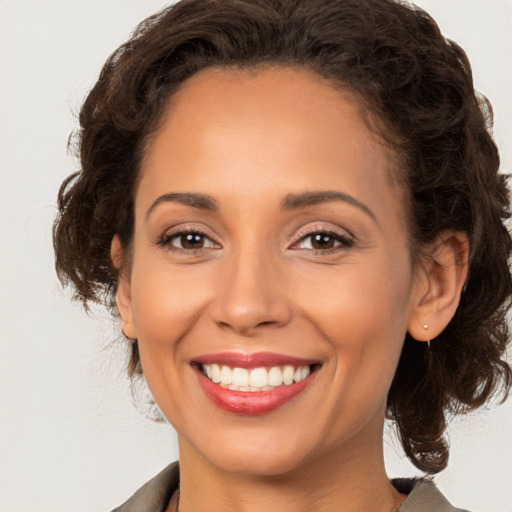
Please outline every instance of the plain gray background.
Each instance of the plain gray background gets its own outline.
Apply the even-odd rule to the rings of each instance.
[[[0,326],[0,511],[5,512],[103,512],[122,502],[144,481],[177,456],[174,432],[170,426],[150,423],[132,405],[129,384],[122,372],[125,356],[122,345],[111,346],[119,327],[100,309],[87,316],[69,301],[69,292],[62,292],[54,274],[51,233],[57,191],[62,179],[76,168],[76,162],[66,154],[67,137],[76,124],[73,116],[107,56],[124,41],[137,22],[166,4],[159,0],[0,0]],[[418,3],[431,12],[446,33],[466,49],[473,64],[477,86],[492,100],[496,114],[495,134],[503,155],[503,172],[512,172],[512,0],[425,0]],[[453,503],[477,512],[512,512],[512,401],[503,406],[456,421],[451,429],[452,455],[449,469],[435,479]],[[385,436],[389,475],[406,476],[417,473],[404,459],[393,436]]]

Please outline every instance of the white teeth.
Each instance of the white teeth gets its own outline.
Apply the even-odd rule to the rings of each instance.
[[[232,372],[232,383],[235,385],[239,386],[248,387],[249,385],[249,373],[247,369],[243,368],[234,368]]]
[[[278,367],[272,367],[268,373],[268,384],[272,386],[281,386],[283,382],[281,369]]]
[[[250,386],[258,388],[263,388],[261,387],[267,386],[268,382],[267,376],[267,372],[265,368],[256,368],[250,371],[249,382]]]
[[[288,365],[281,367],[276,366],[270,368],[260,367],[249,370],[237,367],[233,368],[225,365],[211,364],[202,364],[203,372],[210,380],[219,385],[230,390],[249,392],[267,391],[283,385],[290,385],[295,382],[299,382],[307,377],[311,373],[310,366],[305,366],[295,367]]]
[[[215,383],[219,383],[220,381],[220,369],[218,365],[216,364],[212,364],[211,367],[211,375],[212,373],[211,380]]]
[[[282,375],[283,375],[283,382],[285,385],[289,385],[293,383],[294,369],[294,367],[288,365],[284,367]]]
[[[232,384],[232,373],[231,369],[227,366],[222,366],[220,374],[220,382],[223,384],[228,385]]]

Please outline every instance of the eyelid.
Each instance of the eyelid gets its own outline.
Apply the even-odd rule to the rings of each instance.
[[[304,250],[311,253],[326,254],[346,250],[353,246],[355,242],[355,237],[345,229],[319,224],[301,229],[297,234],[289,247],[292,250]],[[172,252],[194,254],[222,248],[220,243],[204,229],[192,224],[178,224],[178,225],[167,228],[157,241],[158,245]],[[187,249],[174,246],[171,242],[181,235],[192,234],[192,233],[200,235],[211,242],[213,246],[194,249]],[[296,247],[300,242],[315,234],[324,234],[335,239],[338,245],[334,247],[323,249],[304,248]]]
[[[191,254],[208,251],[208,250],[220,248],[221,246],[214,238],[203,229],[196,225],[184,224],[179,224],[179,225],[167,228],[162,235],[158,236],[157,244],[172,252],[186,253]],[[200,235],[212,242],[215,247],[205,247],[194,249],[187,249],[176,247],[171,244],[171,241],[179,237],[179,236],[192,233]]]
[[[327,249],[304,249],[313,252],[324,253],[335,252],[352,247],[355,243],[355,238],[351,233],[344,229],[326,226],[324,225],[318,224],[314,226],[305,228],[299,231],[293,241],[290,247],[294,251],[293,247],[308,237],[317,234],[325,234],[334,237],[340,244],[340,246]]]

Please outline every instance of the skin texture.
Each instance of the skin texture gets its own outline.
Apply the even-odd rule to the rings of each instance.
[[[156,402],[178,433],[181,471],[180,511],[205,510],[295,510],[394,511],[402,499],[387,480],[382,457],[382,432],[386,399],[406,332],[423,342],[439,333],[453,316],[466,275],[467,240],[460,233],[445,233],[431,250],[431,259],[413,267],[407,235],[403,192],[396,187],[389,151],[367,129],[354,98],[305,70],[273,67],[254,71],[206,70],[192,77],[171,99],[159,129],[147,145],[135,202],[135,233],[129,259],[114,238],[111,256],[118,267],[125,263],[118,290],[118,304],[127,336],[138,339],[143,370]],[[303,392],[273,412],[253,417],[221,411],[203,392],[191,362],[203,355],[228,351],[248,353],[269,352],[318,361],[322,365]],[[282,202],[288,195],[333,190],[350,198],[283,210]],[[161,198],[170,193],[208,194],[216,203],[216,210],[207,210]],[[183,238],[170,236],[182,229],[203,233],[196,251],[179,246]],[[336,233],[328,250],[315,250],[310,234],[327,231]]]

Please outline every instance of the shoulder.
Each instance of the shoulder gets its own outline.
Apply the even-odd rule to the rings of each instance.
[[[400,507],[397,512],[470,512],[466,510],[456,508],[446,499],[433,482],[425,479],[394,479],[392,482],[396,489],[408,495]]]
[[[157,475],[142,486],[130,499],[120,506],[114,509],[112,512],[140,512],[143,510],[146,512],[164,512],[168,505],[172,495],[179,485],[179,469],[178,462],[174,462],[165,468]]]

